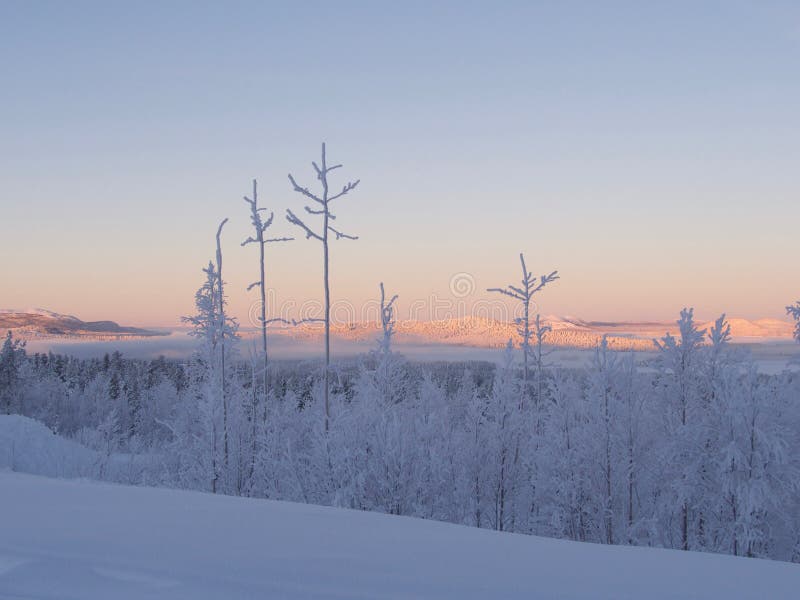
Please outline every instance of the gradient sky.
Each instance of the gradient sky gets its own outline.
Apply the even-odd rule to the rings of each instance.
[[[216,225],[224,216],[232,219],[223,236],[231,306],[243,321],[257,293],[243,290],[256,275],[256,249],[238,247],[249,232],[244,195],[257,176],[265,203],[277,212],[275,236],[293,232],[282,216],[286,207],[302,210],[303,202],[288,188],[287,172],[309,184],[322,139],[343,176],[362,179],[361,188],[335,206],[339,227],[362,238],[333,245],[333,297],[359,303],[375,297],[379,280],[401,296],[401,316],[414,301],[448,300],[453,274],[468,273],[478,290],[517,280],[520,250],[536,273],[558,269],[563,277],[540,297],[541,312],[605,319],[674,318],[682,306],[694,306],[700,316],[782,317],[785,305],[800,297],[797,236],[800,204],[800,4],[793,2],[348,2],[246,3],[18,2],[0,1],[0,308],[44,307],[90,320],[108,318],[135,325],[169,325],[190,312],[203,265],[213,256]],[[302,240],[269,248],[269,278],[281,301],[320,300],[320,245]]]

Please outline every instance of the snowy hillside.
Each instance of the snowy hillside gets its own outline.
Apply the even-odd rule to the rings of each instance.
[[[148,337],[168,335],[168,332],[154,331],[133,327],[121,326],[117,323],[109,320],[85,322],[72,315],[65,315],[39,308],[21,310],[11,309],[0,309],[0,331],[12,330],[18,337],[29,338],[52,338],[107,339]]]
[[[78,477],[91,476],[98,458],[96,453],[77,443],[54,434],[40,422],[18,415],[0,415],[0,469],[8,469],[14,471],[56,477]]]
[[[542,322],[553,329],[545,335],[545,345],[564,348],[595,348],[605,334],[611,349],[618,350],[654,351],[653,340],[660,338],[668,332],[674,335],[679,334],[676,321],[623,322],[589,321],[574,317],[545,316]],[[465,317],[451,319],[426,321],[410,320],[397,320],[394,341],[401,346],[409,344],[437,344],[483,348],[503,348],[509,340],[518,336],[516,323],[481,317]],[[775,319],[750,320],[732,317],[729,321],[732,338],[777,339],[791,339],[792,323]],[[380,334],[378,322],[359,322],[346,324],[332,324],[332,334],[335,339],[373,343]],[[275,328],[272,332],[273,336],[297,340],[320,340],[324,329],[318,324],[306,324],[298,327]],[[712,320],[701,325],[701,329],[709,330],[714,324]],[[255,332],[245,332],[246,336],[254,336]]]
[[[64,477],[69,478],[84,477],[130,483],[145,480],[145,472],[150,465],[150,456],[145,454],[139,455],[102,451],[103,440],[88,430],[85,437],[96,446],[102,447],[93,449],[82,444],[55,434],[41,422],[19,415],[0,415],[0,469],[51,477]],[[158,469],[157,462],[150,470]]]
[[[800,567],[793,564],[687,552],[593,545],[494,532],[415,519],[288,503],[227,497],[199,493],[50,479],[0,471],[0,598],[156,599],[319,598],[437,598],[682,599],[686,598],[769,599],[795,598],[800,585]]]

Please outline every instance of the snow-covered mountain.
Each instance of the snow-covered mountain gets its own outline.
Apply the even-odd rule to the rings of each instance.
[[[11,330],[16,335],[24,338],[61,337],[95,339],[144,337],[167,335],[169,333],[132,327],[121,326],[113,321],[95,321],[85,322],[74,316],[61,314],[43,309],[36,308],[32,309],[0,309],[0,331]]]
[[[645,351],[654,350],[652,339],[662,337],[668,332],[676,335],[677,327],[674,321],[647,321],[635,322],[589,321],[577,317],[549,315],[543,318],[543,323],[553,328],[544,338],[549,346],[568,348],[594,348],[605,334],[612,349]],[[467,316],[460,318],[441,320],[397,320],[395,341],[399,344],[435,344],[483,348],[503,348],[510,339],[518,340],[516,324],[488,318]],[[0,331],[11,330],[21,338],[50,338],[55,337],[93,339],[132,338],[168,335],[168,332],[121,326],[112,321],[84,322],[76,317],[39,309],[10,310],[0,308]],[[792,338],[792,323],[776,319],[757,319],[729,318],[733,338]],[[332,336],[342,340],[370,343],[380,336],[378,323],[373,322],[360,322],[349,324],[332,324]],[[297,327],[271,328],[271,334],[291,339],[317,340],[324,336],[321,324],[305,324]],[[699,326],[708,330],[713,324],[712,320]],[[252,332],[242,330],[244,336]]]
[[[569,316],[547,316],[542,321],[553,329],[544,337],[549,346],[572,348],[594,348],[605,334],[612,349],[645,351],[654,350],[653,339],[662,337],[668,332],[676,335],[678,329],[675,321],[613,322],[601,321],[589,321]],[[516,324],[483,317],[464,317],[456,319],[425,321],[397,321],[395,341],[399,344],[442,344],[486,348],[499,348],[505,346],[510,339],[518,340]],[[792,338],[792,324],[775,319],[750,320],[739,318],[729,318],[733,338]],[[378,323],[362,322],[348,325],[332,324],[332,335],[340,339],[354,341],[371,341],[380,336]],[[298,327],[273,330],[275,334],[292,338],[311,339],[319,338],[324,334],[321,325],[313,324]],[[714,325],[712,321],[699,326],[706,329]]]

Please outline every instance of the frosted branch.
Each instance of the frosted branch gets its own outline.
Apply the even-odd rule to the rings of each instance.
[[[524,302],[525,298],[514,293],[508,290],[499,288],[487,288],[487,292],[495,292],[500,293]]]
[[[278,322],[283,323],[287,325],[291,325],[293,323],[283,318],[277,317],[275,318],[271,318],[264,321],[265,324],[270,324]]]
[[[312,237],[318,240],[322,241],[324,239],[322,237],[313,231],[288,208],[286,216],[287,221],[299,227],[305,231],[306,237],[307,239]]]
[[[298,320],[291,319],[291,325],[296,326],[308,323],[325,323],[325,318],[305,318],[298,321]]]
[[[356,180],[355,182],[349,182],[343,187],[341,192],[335,194],[328,199],[328,203],[329,202],[343,196],[352,190],[355,189],[360,182],[360,180]]]
[[[291,174],[289,174],[288,177],[290,181],[293,186],[294,191],[298,192],[320,204],[324,205],[324,201],[312,193],[306,188],[301,187],[295,180]]]
[[[328,229],[335,234],[337,240],[345,238],[343,239],[357,240],[358,238],[357,236],[353,236],[339,231],[332,227],[333,226],[328,225]]]

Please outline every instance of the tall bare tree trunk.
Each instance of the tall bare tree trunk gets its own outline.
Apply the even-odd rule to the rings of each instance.
[[[225,364],[225,333],[226,321],[224,305],[224,289],[222,268],[221,234],[224,226],[228,220],[226,217],[220,224],[216,236],[216,242],[217,246],[216,255],[218,284],[219,304],[219,328],[221,361],[220,359],[221,371],[220,375],[221,381],[221,388],[223,408],[223,463],[226,474],[228,472],[229,464],[228,421],[228,405]]]
[[[325,360],[324,383],[324,402],[325,414],[324,427],[326,434],[329,430],[329,420],[330,416],[329,401],[330,355],[330,295],[329,272],[329,247],[328,242],[329,220],[329,211],[325,209],[323,221],[323,256],[324,266],[323,270],[324,286],[324,317],[325,339]],[[328,190],[327,177],[322,177],[323,191],[323,201],[327,207],[328,197]],[[325,145],[323,142],[322,149],[322,171],[326,172],[326,160]]]
[[[260,310],[261,332],[263,359],[263,384],[264,388],[265,402],[268,394],[269,386],[269,380],[268,369],[269,363],[268,358],[267,335],[266,306],[265,273],[265,244],[263,238],[263,230],[259,232],[259,248],[260,282],[259,286],[260,290],[260,299],[261,303]],[[257,182],[253,179],[253,200],[257,203]]]
[[[318,179],[322,185],[323,191],[321,197],[315,195],[306,188],[300,187],[290,173],[289,179],[295,191],[314,201],[320,208],[303,207],[309,215],[323,215],[322,233],[317,233],[310,228],[289,209],[287,209],[286,219],[303,230],[307,238],[314,238],[322,243],[323,249],[324,319],[305,319],[324,322],[325,340],[324,392],[324,427],[326,434],[329,430],[330,408],[329,404],[330,386],[330,318],[331,314],[329,269],[329,233],[333,233],[337,239],[359,239],[355,236],[348,235],[333,227],[330,223],[336,217],[330,213],[330,202],[352,191],[360,181],[350,182],[344,185],[340,192],[329,195],[328,173],[342,166],[341,164],[328,166],[326,155],[326,145],[322,143],[321,164],[312,163]]]

